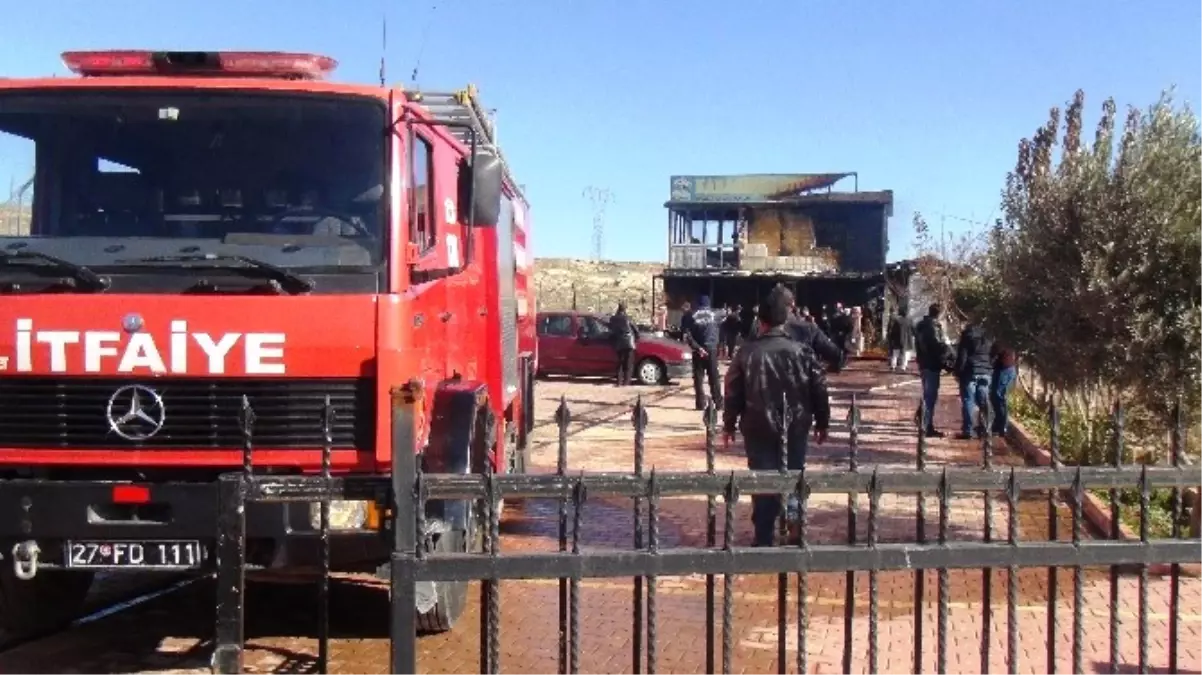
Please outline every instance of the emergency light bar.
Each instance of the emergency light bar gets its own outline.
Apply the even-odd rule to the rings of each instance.
[[[86,77],[150,75],[177,75],[278,78],[315,80],[322,79],[336,68],[338,62],[331,58],[315,54],[279,52],[178,52],[113,50],[109,51],[82,51],[64,52],[61,59],[73,73]]]

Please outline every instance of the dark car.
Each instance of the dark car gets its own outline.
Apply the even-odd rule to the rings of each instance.
[[[617,369],[617,356],[613,346],[607,316],[571,311],[548,311],[537,313],[538,375],[555,374],[585,376],[614,376]],[[690,377],[692,370],[690,349],[683,343],[641,332],[636,345],[634,376],[638,383],[648,385],[666,383],[670,380]]]

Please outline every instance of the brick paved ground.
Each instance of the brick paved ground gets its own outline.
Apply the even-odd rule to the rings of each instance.
[[[630,470],[634,461],[628,397],[643,392],[650,416],[646,463],[663,471],[704,469],[704,446],[690,392],[654,387],[624,390],[601,384],[549,381],[540,385],[539,429],[533,441],[534,470],[552,470],[556,455],[556,429],[550,421],[554,401],[563,395],[573,412],[568,455],[572,471]],[[80,629],[70,637],[0,655],[0,672],[107,672],[140,671],[205,672],[212,629],[211,589],[201,586],[143,609]],[[836,420],[845,420],[849,395],[855,390],[863,412],[859,455],[862,468],[872,463],[913,465],[915,432],[911,418],[919,396],[912,375],[888,375],[874,362],[836,377]],[[302,672],[312,666],[315,648],[311,637],[313,608],[309,589],[257,589],[250,592],[247,664],[253,672]],[[501,588],[501,670],[509,672],[556,672],[558,640],[558,581],[506,581]],[[809,574],[807,649],[811,671],[840,672],[845,636],[852,635],[853,672],[866,670],[869,628],[867,573],[857,574],[852,632],[844,632],[845,578],[840,574]],[[582,672],[632,672],[632,580],[583,580],[580,599]],[[335,585],[333,663],[336,672],[383,672],[387,666],[387,593],[383,585],[362,581]],[[705,664],[706,591],[704,578],[659,578],[657,599],[659,672],[702,672]],[[776,578],[747,576],[734,578],[733,671],[774,673],[777,636]],[[979,672],[983,627],[982,570],[948,572],[947,663],[949,672]],[[884,672],[908,672],[913,659],[915,621],[914,574],[879,574],[879,668]],[[1045,672],[1047,630],[1047,570],[1031,569],[1017,575],[1018,672]],[[419,670],[434,673],[474,672],[478,669],[479,615],[476,590],[463,622],[448,634],[423,638],[419,646]],[[1084,576],[1084,662],[1087,672],[1108,672],[1109,586],[1105,571],[1088,569]],[[502,522],[503,551],[552,549],[557,546],[556,504],[530,500]],[[633,525],[630,504],[621,500],[593,499],[585,507],[581,537],[583,549],[630,548]],[[705,499],[670,499],[661,503],[661,546],[704,546]],[[1198,673],[1201,666],[1202,586],[1196,578],[1181,580],[1181,669]],[[809,507],[809,534],[815,542],[845,541],[847,534],[846,496],[816,494]],[[1149,594],[1150,658],[1154,671],[1167,663],[1168,580],[1153,578]],[[916,498],[889,495],[880,501],[881,541],[914,541]],[[1137,659],[1137,581],[1123,576],[1119,601],[1121,670],[1133,670]],[[955,541],[982,539],[984,501],[979,495],[955,495],[950,504],[948,538]],[[993,572],[990,671],[1005,672],[1007,572]],[[1031,493],[1018,502],[1018,539],[1047,540],[1047,496]],[[1058,671],[1070,671],[1072,571],[1059,572]],[[924,670],[935,670],[937,574],[929,571],[922,601]],[[930,465],[980,463],[979,443],[935,439],[929,447]],[[840,422],[828,444],[810,451],[816,465],[845,465],[849,453],[846,424]],[[796,577],[790,577],[787,644],[790,673],[796,669]],[[959,423],[952,387],[946,382],[937,417],[940,427],[954,432]],[[745,468],[740,448],[734,447],[716,457],[719,471]],[[993,537],[1006,538],[1008,514],[1004,502],[994,500]],[[744,497],[736,518],[738,544],[749,542],[749,503]],[[935,536],[938,520],[937,501],[927,498],[927,535]],[[865,537],[868,500],[860,498],[857,537]],[[1070,532],[1069,510],[1060,504],[1057,511],[1062,539]],[[1000,465],[1020,463],[1006,447],[998,447],[994,460]],[[722,579],[717,580],[716,636],[720,644]]]

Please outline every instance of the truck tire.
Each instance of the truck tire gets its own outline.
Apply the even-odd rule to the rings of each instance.
[[[44,635],[65,627],[79,616],[93,581],[94,573],[43,569],[32,580],[18,580],[13,571],[10,562],[6,560],[0,567],[0,628],[8,637],[29,638]]]
[[[467,582],[436,582],[435,593],[437,598],[436,605],[427,612],[418,614],[416,618],[416,626],[419,633],[443,633],[452,629],[466,607],[468,588]],[[464,532],[453,530],[439,536],[434,546],[434,553],[444,553],[465,552]]]
[[[437,582],[435,586],[436,603],[434,607],[425,613],[419,613],[416,618],[417,632],[430,634],[447,632],[452,629],[462,615],[466,606],[469,582],[458,581],[456,582]],[[450,530],[439,536],[434,543],[432,552],[441,554],[446,553],[477,553],[483,550],[483,530],[479,514],[483,512],[477,505],[469,515],[470,531]]]
[[[507,466],[506,471],[508,475],[522,475],[527,473],[527,451],[522,448],[515,438],[506,443]],[[501,500],[503,514],[505,509],[514,508],[519,510],[525,502],[525,498],[517,497],[509,497]]]

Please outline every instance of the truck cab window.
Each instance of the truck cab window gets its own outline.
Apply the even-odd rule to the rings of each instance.
[[[413,221],[410,234],[411,242],[417,245],[421,251],[429,250],[435,243],[434,221],[433,152],[430,143],[419,135],[414,135],[413,150],[411,154],[411,170],[414,199]]]
[[[0,198],[0,237],[32,237],[40,251],[88,266],[129,269],[154,264],[144,260],[185,251],[254,257],[276,266],[360,271],[379,264],[384,256],[383,202],[374,188],[385,183],[385,139],[379,134],[387,109],[378,101],[348,97],[217,90],[208,92],[94,88],[83,91],[0,92],[0,185],[11,186],[12,199]]]
[[[10,133],[0,127],[0,236],[28,236],[31,231],[31,222],[33,214],[35,149],[35,141],[16,133]]]

